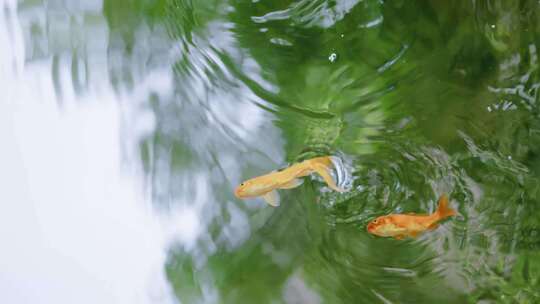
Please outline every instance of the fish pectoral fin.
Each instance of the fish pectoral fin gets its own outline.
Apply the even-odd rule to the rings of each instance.
[[[338,192],[345,192],[346,190],[337,186],[336,182],[332,176],[330,172],[331,172],[331,169],[327,166],[322,164],[318,164],[313,167],[313,170],[319,174],[330,188]]]
[[[409,232],[409,236],[413,238],[416,238],[420,233],[417,231],[411,231],[413,232]]]
[[[436,229],[436,227],[437,229],[439,225],[438,223],[434,223],[430,225],[427,227],[427,229],[432,230]]]
[[[279,188],[282,189],[291,189],[299,186],[303,184],[303,179],[297,178],[295,178],[289,182],[280,186]]]
[[[271,190],[273,191],[268,192],[262,196],[265,201],[270,205],[274,207],[278,207],[280,204],[280,198],[279,193],[275,190]]]

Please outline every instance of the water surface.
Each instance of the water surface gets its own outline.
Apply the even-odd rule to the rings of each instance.
[[[124,1],[4,1],[0,2],[0,86],[4,96],[0,104],[0,137],[4,142],[0,157],[0,232],[3,242],[0,268],[0,299],[7,303],[329,303],[535,303],[540,301],[540,144],[539,91],[540,5],[538,1],[462,1],[458,2],[349,0],[245,1],[134,0]],[[338,155],[350,174],[341,180],[352,189],[342,194],[330,191],[319,178],[307,178],[302,186],[282,193],[282,206],[273,209],[260,200],[237,200],[232,191],[241,181],[319,155]],[[400,241],[370,236],[364,226],[375,217],[390,213],[433,213],[440,194],[447,193],[459,215],[419,238]]]

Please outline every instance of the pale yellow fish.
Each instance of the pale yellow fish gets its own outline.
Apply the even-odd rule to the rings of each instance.
[[[402,239],[406,237],[415,237],[427,230],[434,229],[438,226],[437,222],[445,218],[456,215],[456,211],[448,207],[448,198],[444,193],[439,199],[438,208],[435,212],[429,215],[401,214],[392,214],[379,217],[370,222],[367,226],[367,231],[372,234],[384,237],[393,237],[397,239]]]
[[[265,175],[250,179],[240,184],[235,190],[235,196],[242,199],[262,196],[268,204],[274,206],[279,206],[279,195],[276,190],[279,189],[289,189],[297,187],[303,183],[302,177],[315,173],[319,174],[331,189],[340,192],[346,191],[336,185],[331,173],[334,164],[331,156],[324,156],[307,160],[294,164],[287,168],[280,171],[270,173]]]

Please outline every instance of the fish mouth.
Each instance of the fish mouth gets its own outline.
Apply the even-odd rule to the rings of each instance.
[[[234,191],[234,195],[238,198],[241,199],[252,198],[257,196],[255,195],[251,195],[251,193],[247,192],[244,189],[238,188]]]
[[[366,228],[367,231],[371,233],[375,230],[375,225],[373,223],[369,223]]]
[[[242,189],[236,188],[234,192],[234,195],[238,198],[243,198],[243,194],[241,190]]]

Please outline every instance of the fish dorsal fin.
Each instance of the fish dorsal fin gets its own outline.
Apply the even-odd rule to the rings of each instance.
[[[274,207],[278,207],[280,204],[280,200],[279,193],[275,190],[273,190],[263,195],[263,199],[270,205]]]
[[[295,178],[289,182],[280,186],[279,188],[282,189],[291,189],[299,186],[303,184],[303,179]]]

